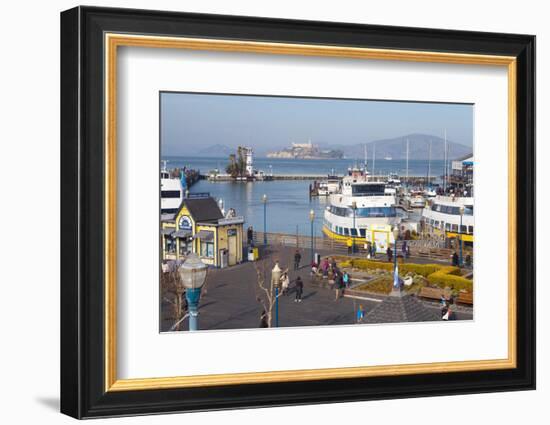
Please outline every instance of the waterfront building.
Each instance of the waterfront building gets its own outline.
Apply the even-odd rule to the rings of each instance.
[[[161,214],[161,243],[163,260],[183,260],[190,251],[196,253],[204,263],[217,267],[224,267],[234,265],[243,262],[243,228],[244,218],[237,216],[232,212],[225,218],[218,203],[208,194],[190,194],[188,198],[184,198],[178,210],[172,214]]]

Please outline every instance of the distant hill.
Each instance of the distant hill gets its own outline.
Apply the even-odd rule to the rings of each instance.
[[[219,144],[215,144],[198,150],[194,154],[194,156],[203,157],[227,157],[231,154],[236,152],[236,149],[230,147],[226,145]]]
[[[431,141],[431,159],[440,160],[444,160],[444,148],[445,144],[444,139],[436,136],[421,134],[412,134],[390,139],[384,139],[366,143],[368,159],[372,158],[375,144],[376,146],[376,157],[381,159],[387,156],[392,157],[392,159],[406,159],[406,148],[407,138],[409,141],[409,159],[428,159],[429,155],[429,146]],[[468,155],[472,153],[472,148],[447,140],[449,160],[456,159]],[[364,144],[354,144],[356,145],[341,146],[344,152],[345,158],[364,158]]]

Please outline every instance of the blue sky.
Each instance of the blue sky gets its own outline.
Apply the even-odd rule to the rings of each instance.
[[[442,137],[445,128],[449,140],[471,147],[473,142],[473,105],[385,101],[356,100],[228,95],[177,93],[161,93],[161,143],[163,155],[178,155],[188,153],[190,149],[200,149],[216,144],[231,146],[248,145],[258,149],[276,148],[286,146],[293,142],[303,142],[311,139],[312,143],[350,145],[417,133],[429,134]]]

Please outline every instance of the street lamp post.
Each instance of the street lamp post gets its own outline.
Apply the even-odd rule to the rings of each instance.
[[[400,289],[399,283],[399,279],[397,269],[397,242],[399,235],[399,229],[397,225],[395,225],[393,229],[394,243],[394,289]]]
[[[266,194],[265,193],[262,197],[263,206],[264,230],[264,247],[267,246],[267,236],[266,217],[267,199],[268,199]]]
[[[314,260],[314,225],[315,213],[313,209],[311,210],[310,211],[309,216],[311,227],[311,264],[313,264]]]
[[[183,285],[186,289],[186,297],[188,305],[189,317],[189,331],[194,331],[198,330],[198,306],[202,287],[205,281],[207,272],[207,267],[195,253],[191,253],[179,268],[178,271]]]
[[[278,302],[279,295],[280,277],[281,279],[282,270],[280,269],[278,261],[276,261],[275,265],[272,270],[271,283],[275,290],[275,327],[279,327],[279,300]]]
[[[353,218],[352,238],[352,253],[355,253],[356,249],[355,244],[355,237],[357,231],[356,226],[356,213],[357,205],[356,201],[352,201]],[[355,234],[354,236],[353,232],[355,232]]]
[[[459,266],[463,268],[463,246],[462,227],[462,223],[464,211],[464,206],[460,206],[459,210],[460,214],[460,220],[459,235],[460,239],[459,246]]]

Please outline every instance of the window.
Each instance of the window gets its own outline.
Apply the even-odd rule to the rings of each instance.
[[[467,233],[467,227],[466,225],[462,225],[460,231],[462,233]]]
[[[214,256],[214,244],[215,243],[206,241],[207,242],[201,241],[200,246],[200,255],[203,257],[213,258]]]
[[[362,228],[364,229],[359,229],[360,233],[361,238],[362,237],[366,237],[366,229]]]
[[[344,228],[344,235],[349,236],[349,228]]]
[[[191,251],[191,244],[186,241],[188,240],[179,239],[179,255],[182,256],[186,255],[187,253]]]
[[[468,226],[468,233],[473,234],[474,232],[474,226]]]
[[[180,198],[181,196],[181,191],[177,190],[163,190],[165,191],[161,191],[161,198]]]
[[[353,236],[357,236],[358,234],[357,235],[357,230],[356,228],[352,228],[350,229],[352,237]]]
[[[445,229],[446,231],[450,231],[451,229],[450,223],[446,223],[445,225]]]
[[[385,196],[385,184],[353,184],[352,187],[352,195],[357,196],[359,195],[364,196]]]
[[[454,232],[458,232],[458,225],[456,224],[452,224],[452,231]]]
[[[176,251],[176,245],[175,240],[170,237],[166,236],[165,236],[164,240],[165,242],[165,251],[168,253],[175,253]]]

